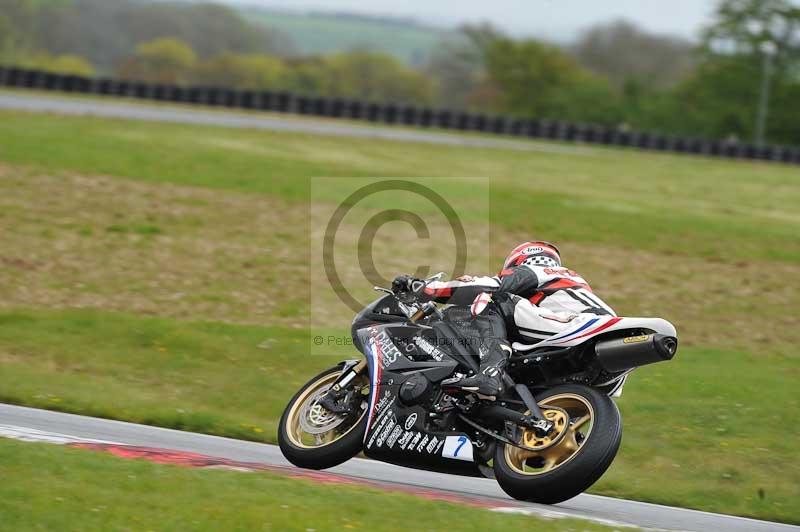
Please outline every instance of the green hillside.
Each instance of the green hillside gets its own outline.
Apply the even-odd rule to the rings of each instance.
[[[412,65],[422,64],[434,48],[445,38],[455,38],[452,32],[442,29],[420,25],[413,22],[397,19],[364,17],[344,14],[274,10],[248,6],[238,10],[248,21],[279,30],[290,37],[297,52],[303,54],[318,54],[352,50],[359,48],[389,53]]]

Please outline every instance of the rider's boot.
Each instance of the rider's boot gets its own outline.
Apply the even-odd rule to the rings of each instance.
[[[502,367],[492,366],[488,366],[479,373],[471,377],[463,378],[447,379],[441,383],[448,388],[455,388],[464,391],[470,392],[489,397],[496,397],[502,394],[504,390],[504,385],[502,377],[503,373]]]
[[[454,388],[488,397],[496,397],[501,395],[505,389],[505,366],[512,349],[505,342],[498,342],[481,362],[479,372],[473,376],[464,378],[455,378],[442,381],[443,385],[449,388]]]

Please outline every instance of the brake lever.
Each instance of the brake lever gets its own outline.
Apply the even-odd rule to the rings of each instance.
[[[393,291],[389,289],[381,287],[375,286],[374,285],[373,290],[376,291],[383,292],[391,295],[395,295]]]
[[[440,272],[424,280],[424,285],[427,286],[431,283],[437,281],[441,280],[444,276],[446,272]]]
[[[391,290],[383,287],[373,286],[373,290],[385,293],[391,295],[396,298],[399,303],[404,307],[409,308],[406,306],[414,302],[408,301],[403,299],[402,295]],[[409,314],[412,312],[407,312],[405,313]]]

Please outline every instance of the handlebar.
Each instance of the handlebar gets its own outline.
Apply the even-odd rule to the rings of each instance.
[[[415,293],[419,292],[426,287],[432,282],[440,280],[445,274],[445,272],[440,272],[432,276],[421,281],[422,285],[418,288],[416,288],[412,291]],[[382,292],[393,295],[397,296],[399,295],[392,290],[387,288],[377,286],[373,286],[373,290]]]
[[[413,291],[409,293],[405,293],[406,296],[411,295],[415,296],[410,300],[404,301],[400,293],[397,293],[390,289],[376,286],[373,287],[374,290],[386,293],[395,296],[401,303],[413,305],[417,309],[412,313],[410,308],[408,312],[409,319],[413,322],[423,319],[435,313],[440,319],[442,316],[441,312],[438,308],[435,303],[429,301],[421,305],[417,301],[416,294],[420,293],[432,282],[440,280],[446,273],[440,272],[421,281],[422,285],[418,287],[415,287]]]

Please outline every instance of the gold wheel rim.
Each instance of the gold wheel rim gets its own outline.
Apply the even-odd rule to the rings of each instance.
[[[559,394],[538,402],[546,418],[555,423],[554,432],[544,437],[537,437],[533,430],[527,429],[523,432],[521,444],[532,449],[523,449],[506,444],[504,452],[506,462],[515,472],[525,475],[541,475],[562,466],[577,456],[590,436],[594,420],[594,411],[589,401],[577,394]]]
[[[321,377],[305,388],[300,396],[294,401],[286,418],[285,428],[288,438],[295,446],[308,449],[324,447],[340,439],[357,427],[366,414],[367,408],[366,398],[360,404],[362,410],[357,419],[353,421],[331,413],[317,403],[319,397],[326,392],[339,376],[339,373],[332,373]],[[363,376],[357,376],[353,386],[363,386],[367,379]],[[304,426],[315,426],[320,432],[311,433],[306,431]],[[326,426],[331,428],[326,430]]]

